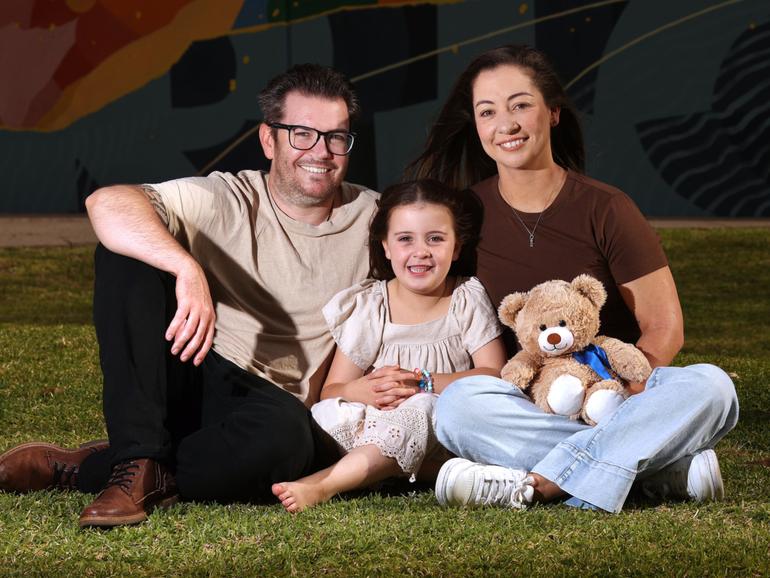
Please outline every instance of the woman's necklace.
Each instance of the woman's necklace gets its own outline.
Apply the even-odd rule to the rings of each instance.
[[[548,200],[543,209],[539,214],[537,219],[532,229],[529,228],[511,203],[507,203],[513,212],[514,215],[519,222],[526,231],[529,237],[529,246],[530,248],[534,247],[535,233],[538,226],[544,214],[550,206],[556,195],[563,185],[565,177],[561,177],[555,189],[551,193]],[[502,192],[499,185],[499,179],[498,182],[498,191],[505,201],[505,197]]]

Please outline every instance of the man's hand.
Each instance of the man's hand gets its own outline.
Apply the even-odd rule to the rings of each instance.
[[[174,355],[180,354],[180,359],[184,362],[193,357],[193,364],[197,366],[201,364],[212,345],[214,333],[216,317],[208,284],[203,271],[196,261],[191,258],[178,270],[176,281],[176,289],[177,309],[175,315],[167,329],[165,336],[166,340],[173,341],[170,352]]]

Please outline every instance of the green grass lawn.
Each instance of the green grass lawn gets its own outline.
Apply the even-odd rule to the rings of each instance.
[[[77,516],[92,497],[73,493],[0,494],[0,575],[49,575],[120,576],[194,575],[377,576],[597,575],[770,576],[770,258],[770,229],[661,230],[685,311],[687,339],[676,365],[706,361],[720,365],[733,376],[741,403],[741,419],[736,429],[717,447],[728,498],[719,504],[669,503],[632,503],[619,515],[574,510],[560,505],[538,506],[525,511],[440,509],[429,490],[393,496],[371,494],[333,501],[293,517],[279,506],[184,504],[152,515],[146,524],[107,531],[78,531]],[[0,250],[0,451],[33,438],[69,445],[105,435],[101,414],[100,375],[90,309],[93,273],[90,248]]]

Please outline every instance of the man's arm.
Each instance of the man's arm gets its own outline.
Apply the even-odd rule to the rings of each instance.
[[[166,331],[165,338],[173,343],[171,350],[172,354],[180,354],[181,361],[186,361],[192,357],[194,365],[200,365],[213,342],[215,315],[209,288],[203,270],[195,260],[171,235],[153,206],[149,196],[141,186],[118,185],[98,189],[86,199],[86,206],[91,223],[100,242],[111,251],[139,260],[157,269],[168,272],[176,277],[177,311]]]

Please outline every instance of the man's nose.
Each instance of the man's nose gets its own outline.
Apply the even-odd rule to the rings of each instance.
[[[329,149],[328,145],[324,136],[320,136],[313,148],[313,152],[325,158],[330,158],[334,156]]]

